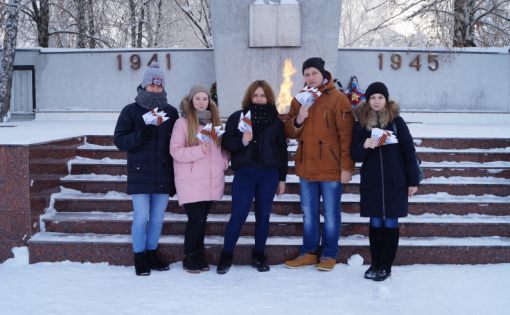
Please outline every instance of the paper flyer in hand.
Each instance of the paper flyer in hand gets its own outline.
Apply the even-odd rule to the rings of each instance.
[[[209,123],[195,136],[203,142],[208,143],[209,143],[216,140],[223,135],[224,131],[222,126],[217,126],[213,127],[212,124],[213,123]]]
[[[252,128],[251,113],[252,112],[248,111],[245,116],[242,112],[240,118],[240,120],[238,126],[238,130],[242,132],[242,133],[249,132],[251,133],[252,132]]]
[[[170,118],[166,117],[166,113],[163,111],[157,112],[158,108],[157,107],[152,110],[146,113],[142,116],[144,121],[146,125],[155,125],[157,126],[169,119]]]
[[[372,130],[371,137],[374,138],[378,139],[378,146],[398,143],[398,140],[392,131],[380,129],[378,128],[373,128]]]
[[[295,97],[301,105],[309,108],[310,107],[314,104],[316,100],[320,97],[322,93],[316,88],[307,86],[307,87],[303,88]]]

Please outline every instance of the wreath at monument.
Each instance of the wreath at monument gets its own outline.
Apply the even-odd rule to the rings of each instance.
[[[352,75],[347,89],[345,92],[353,108],[358,105],[358,104],[366,101],[365,92],[365,90],[363,90],[359,89],[359,85],[357,77],[354,75]]]

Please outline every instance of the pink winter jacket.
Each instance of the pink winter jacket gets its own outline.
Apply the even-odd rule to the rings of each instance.
[[[205,155],[200,145],[192,146],[186,146],[185,142],[187,135],[187,120],[184,118],[179,118],[174,125],[170,142],[170,153],[173,158],[175,181],[179,205],[201,201],[206,201],[221,200],[224,192],[224,172],[228,167],[228,154],[215,144],[212,144],[209,151]],[[198,132],[203,128],[200,125]]]

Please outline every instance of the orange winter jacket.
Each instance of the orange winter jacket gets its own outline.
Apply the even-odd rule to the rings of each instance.
[[[331,80],[319,90],[323,93],[310,108],[308,116],[298,129],[295,125],[295,120],[298,115],[301,104],[293,97],[287,120],[285,124],[286,137],[298,140],[298,147],[295,157],[296,175],[307,180],[328,181],[340,181],[342,170],[353,172],[354,168],[354,163],[350,156],[350,150],[354,120],[352,113],[352,108],[346,96],[337,90]]]

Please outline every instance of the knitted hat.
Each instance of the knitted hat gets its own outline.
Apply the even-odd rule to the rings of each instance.
[[[387,102],[389,98],[389,93],[387,88],[385,84],[381,82],[374,82],[369,85],[365,92],[366,100],[368,101],[373,94],[382,94],[386,99]]]
[[[159,64],[157,62],[153,62],[145,72],[141,84],[142,88],[144,88],[144,90],[147,85],[153,84],[161,86],[164,88],[166,84],[165,76],[163,71],[159,68]]]
[[[324,70],[325,62],[322,58],[318,57],[313,57],[308,59],[303,63],[302,70],[303,75],[305,70],[306,69],[312,67],[313,67],[319,70],[322,74],[325,79],[327,77],[327,73],[325,69]]]
[[[203,92],[207,94],[210,100],[210,92],[208,88],[204,86],[200,85],[195,85],[191,87],[189,93],[187,97],[189,102],[192,103],[192,100],[195,95],[200,92]]]

